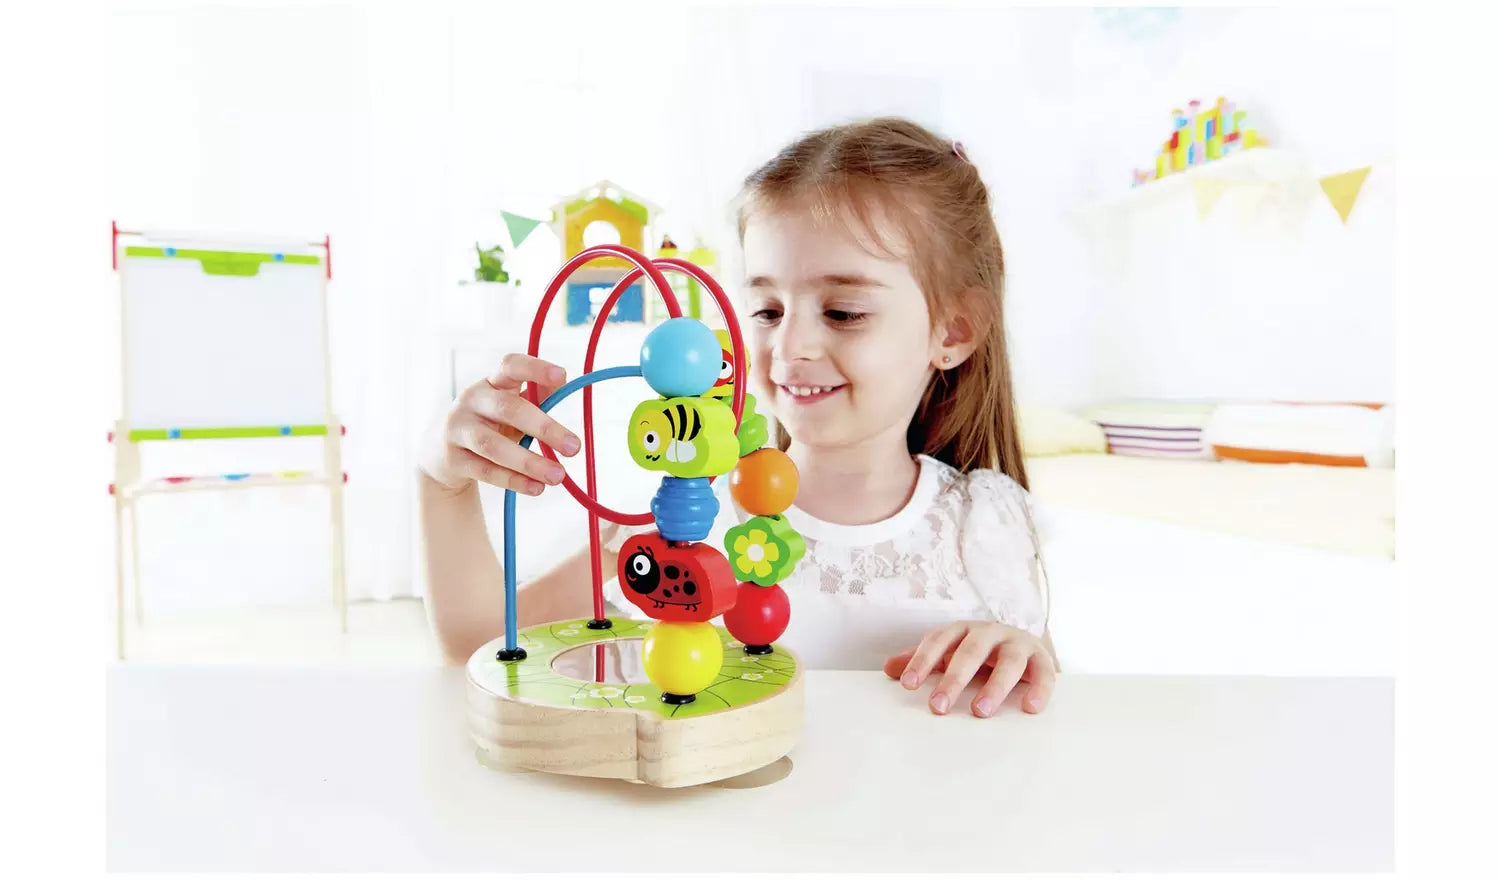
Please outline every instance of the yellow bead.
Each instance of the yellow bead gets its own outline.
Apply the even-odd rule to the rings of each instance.
[[[685,695],[695,694],[712,684],[718,675],[723,663],[723,646],[716,628],[710,623],[684,623],[658,622],[650,628],[643,641],[642,660],[645,672],[652,683],[666,693]]]

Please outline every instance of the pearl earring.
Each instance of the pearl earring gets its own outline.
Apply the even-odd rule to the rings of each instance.
[[[946,366],[951,363],[951,356],[945,355],[942,362]]]

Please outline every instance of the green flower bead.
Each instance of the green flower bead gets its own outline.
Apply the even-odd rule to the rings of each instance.
[[[783,515],[771,516],[757,516],[729,530],[725,538],[725,547],[735,576],[741,580],[763,586],[778,585],[791,574],[805,553],[805,541],[787,522]]]

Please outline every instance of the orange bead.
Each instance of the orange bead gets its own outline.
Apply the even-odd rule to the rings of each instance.
[[[763,448],[741,459],[730,475],[730,491],[735,501],[746,511],[753,515],[770,516],[782,513],[794,503],[800,479],[796,467],[784,452],[774,448]]]

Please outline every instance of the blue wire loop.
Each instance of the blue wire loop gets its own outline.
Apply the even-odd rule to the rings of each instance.
[[[507,488],[504,501],[504,557],[506,654],[516,654],[518,646],[516,603],[515,517],[516,503],[516,491]],[[588,373],[563,385],[541,403],[540,410],[545,413],[578,390],[605,380],[621,378],[643,377],[640,365],[605,368]],[[530,447],[534,438],[528,434],[520,440],[520,445],[524,450]]]

